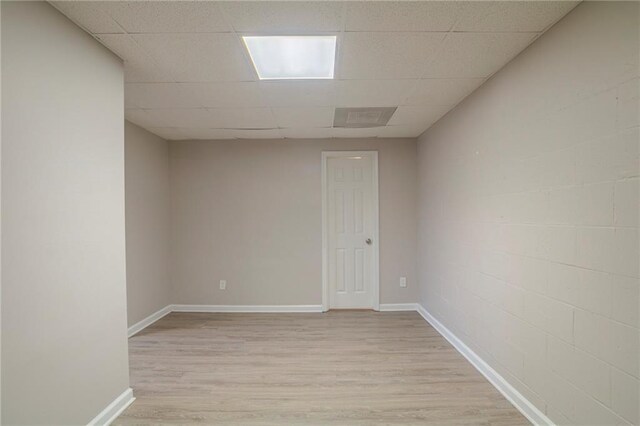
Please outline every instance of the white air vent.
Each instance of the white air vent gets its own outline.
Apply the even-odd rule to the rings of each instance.
[[[336,108],[335,110],[333,127],[342,128],[365,128],[385,126],[398,107],[370,107],[368,108]]]

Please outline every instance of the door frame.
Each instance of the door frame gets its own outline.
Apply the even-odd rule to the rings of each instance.
[[[323,151],[321,161],[322,214],[322,311],[325,312],[329,310],[329,288],[328,243],[328,225],[327,182],[328,172],[327,174],[328,160],[332,158],[357,157],[369,157],[372,162],[372,189],[373,225],[372,238],[375,243],[372,248],[372,283],[373,309],[378,312],[380,307],[379,272],[379,248],[380,244],[379,235],[379,195],[378,172],[378,151],[372,150],[368,151]]]

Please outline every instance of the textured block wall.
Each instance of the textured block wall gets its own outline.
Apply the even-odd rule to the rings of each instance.
[[[422,304],[549,417],[560,424],[639,424],[639,347],[638,150],[639,140],[638,3],[584,2],[421,137],[419,144],[419,276]]]

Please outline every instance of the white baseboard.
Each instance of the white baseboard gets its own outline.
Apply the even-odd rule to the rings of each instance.
[[[447,328],[434,317],[422,306],[417,303],[417,310],[423,318],[447,340],[512,404],[517,409],[531,422],[535,425],[546,425],[553,426],[554,424],[545,414],[536,407],[520,393],[505,379],[464,343]]]
[[[322,305],[181,305],[177,304],[172,306],[172,312],[204,312],[221,313],[225,312],[248,313],[297,313],[322,312]]]
[[[101,412],[88,423],[88,426],[108,426],[135,400],[132,389],[128,388],[112,402]]]
[[[172,311],[172,305],[168,305],[163,308],[152,314],[135,324],[128,328],[128,337],[131,337],[137,333],[168,314]]]
[[[401,311],[417,311],[419,305],[415,303],[400,303],[396,304],[380,304],[380,311],[384,312]]]
[[[248,313],[293,313],[322,312],[322,305],[189,305],[171,304],[161,309],[128,328],[128,337],[131,337],[160,319],[172,312],[186,312],[221,313],[225,312]]]

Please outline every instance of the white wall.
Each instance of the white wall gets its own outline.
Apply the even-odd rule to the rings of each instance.
[[[2,424],[85,424],[128,388],[128,369],[126,327],[123,102],[123,74],[121,61],[45,2],[8,2],[2,1],[2,12],[2,323]]]
[[[1,355],[2,351],[1,346],[2,339],[1,338],[1,329],[2,331],[1,322],[2,314],[1,310],[2,302],[2,291],[1,252],[1,226],[0,227],[0,423],[1,425],[2,413],[2,394],[1,390],[2,388],[1,384],[2,380],[2,366]],[[1,194],[1,177],[2,139],[2,115],[0,111],[0,212],[1,210],[2,199]],[[0,99],[2,95],[2,80],[0,77]],[[0,46],[2,45],[2,32],[0,28]],[[2,63],[2,50],[0,47],[0,64]],[[0,6],[0,27],[1,25],[1,14],[2,9]],[[1,225],[1,219],[0,224]]]
[[[127,285],[127,296],[128,326],[132,325],[170,304],[169,256],[170,252],[169,241],[170,232],[169,209],[169,149],[168,142],[127,121],[125,125],[125,166]]]
[[[174,303],[187,304],[284,305],[321,305],[321,151],[326,150],[379,150],[380,234],[380,303],[414,302],[417,297],[415,254],[416,250],[416,139],[362,139],[358,140],[274,140],[196,141],[170,143],[172,248],[172,282]],[[399,276],[407,276],[408,288],[399,288]],[[219,290],[219,279],[228,280],[226,291]]]
[[[639,140],[638,3],[584,2],[422,136],[419,142],[419,275],[422,304],[544,412],[559,424],[639,424],[639,343],[638,148]]]

